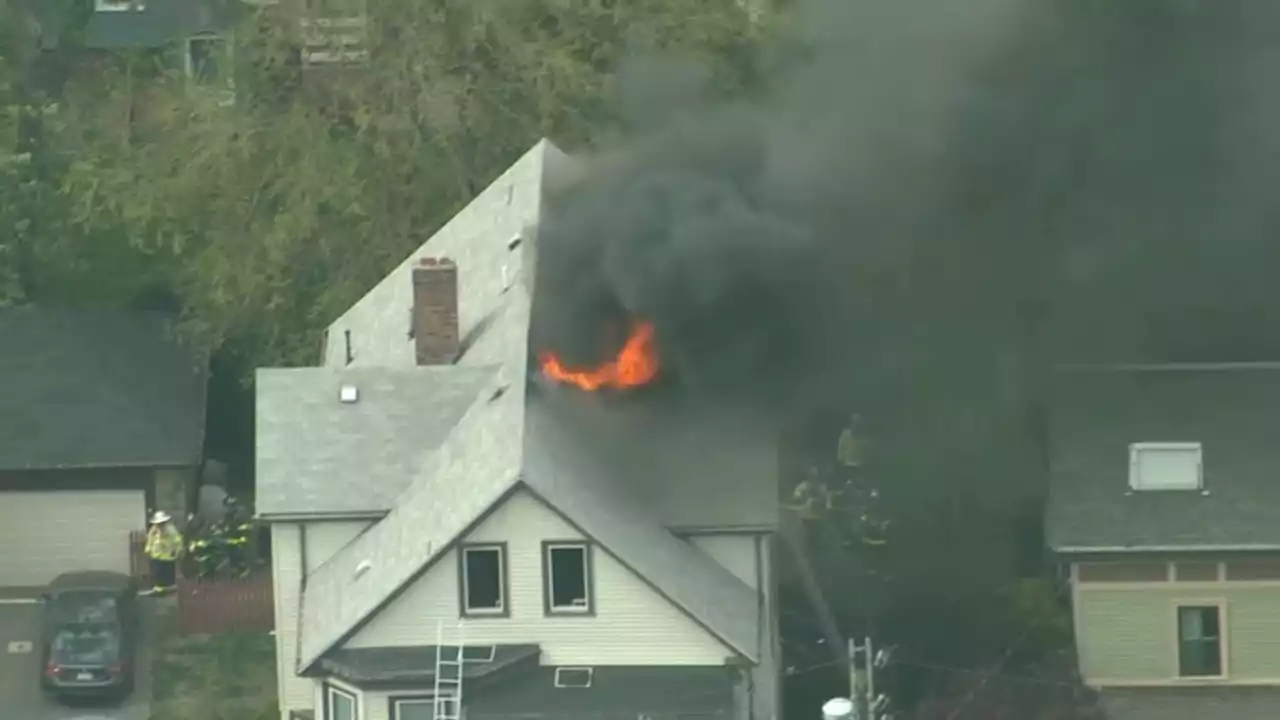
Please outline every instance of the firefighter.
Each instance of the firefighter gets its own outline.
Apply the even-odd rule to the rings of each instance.
[[[154,587],[146,594],[164,594],[172,590],[175,584],[176,563],[183,547],[182,535],[173,524],[171,516],[163,511],[157,511],[152,518],[144,549],[151,562],[151,571]]]
[[[249,547],[253,526],[245,509],[229,495],[227,501],[228,511],[224,519],[222,534],[228,556],[228,569],[234,576],[243,577],[251,571]]]

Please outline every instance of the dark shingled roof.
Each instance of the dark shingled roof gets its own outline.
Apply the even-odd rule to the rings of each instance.
[[[1081,549],[1251,547],[1280,547],[1280,483],[1275,480],[1275,468],[1280,465],[1280,445],[1273,436],[1280,416],[1280,364],[1235,365],[1155,366],[1067,371],[1057,374],[1051,421],[1051,488],[1047,522],[1048,543],[1055,549]],[[1128,491],[1129,444],[1147,442],[1201,442],[1203,454],[1205,491]]]
[[[1280,717],[1280,688],[1258,687],[1189,687],[1185,688],[1151,688],[1109,689],[1101,692],[1101,702],[1108,720],[1273,720]]]
[[[135,9],[114,11],[94,11],[94,0],[83,0],[77,3],[61,2],[40,2],[39,6],[42,41],[46,47],[56,47],[59,39],[68,33],[83,32],[82,42],[86,47],[107,49],[130,48],[159,48],[204,32],[215,32],[231,27],[235,22],[240,11],[239,3],[218,2],[214,0],[139,0]]]
[[[318,667],[333,676],[356,683],[402,683],[411,684],[431,682],[435,676],[435,664],[439,646],[418,646],[414,647],[381,647],[333,650],[320,659]],[[541,648],[535,644],[477,646],[464,648],[463,676],[468,679],[485,677],[530,662],[536,667]],[[444,659],[451,660],[456,657],[456,647],[446,647]]]
[[[198,464],[202,454],[205,413],[205,373],[190,353],[178,343],[162,316],[153,314],[19,307],[0,310],[0,470],[141,466],[188,466]]]

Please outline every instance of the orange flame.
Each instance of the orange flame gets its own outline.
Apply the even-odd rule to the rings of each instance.
[[[575,386],[586,391],[595,391],[602,388],[617,389],[637,387],[648,383],[657,375],[659,368],[652,323],[640,322],[634,328],[615,358],[592,369],[568,369],[553,352],[543,351],[539,357],[543,374],[550,379]]]

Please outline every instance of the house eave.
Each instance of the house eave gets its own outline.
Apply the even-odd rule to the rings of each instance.
[[[255,515],[255,519],[265,522],[319,522],[328,521],[359,520],[378,521],[387,515],[388,511],[333,511],[331,512],[261,512]]]
[[[1207,544],[1203,545],[1142,545],[1120,546],[1085,546],[1081,545],[1065,546],[1057,546],[1052,548],[1055,553],[1063,555],[1154,553],[1211,553],[1234,552],[1271,552],[1280,551],[1280,544]]]

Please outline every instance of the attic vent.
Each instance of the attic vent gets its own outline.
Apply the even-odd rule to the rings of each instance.
[[[593,668],[585,667],[561,667],[556,669],[554,683],[556,688],[588,688],[592,685]]]
[[[372,566],[371,560],[365,559],[358,564],[353,577],[359,578],[370,570]]]
[[[359,392],[357,387],[353,385],[342,385],[340,388],[339,397],[340,401],[347,404],[356,403],[359,398]]]

